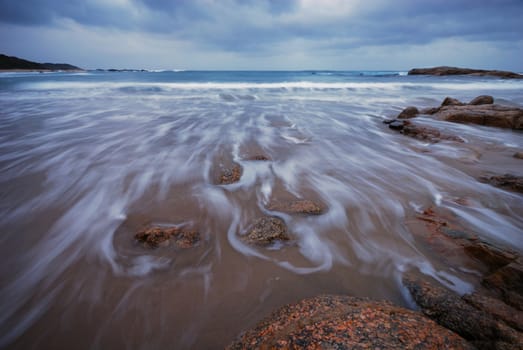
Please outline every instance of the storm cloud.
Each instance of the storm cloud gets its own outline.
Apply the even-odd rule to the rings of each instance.
[[[182,0],[176,1],[154,0],[0,0],[0,52],[45,61],[56,59],[91,68],[102,65],[115,67],[134,66],[149,68],[238,69],[402,69],[414,65],[450,64],[503,69],[523,70],[523,64],[520,59],[523,55],[523,0],[505,0],[482,2],[465,0],[445,1],[383,0],[351,1],[334,0],[326,1],[301,0],[289,1],[265,0]]]

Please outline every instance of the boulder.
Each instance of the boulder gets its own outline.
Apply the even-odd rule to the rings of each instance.
[[[481,125],[517,129],[523,129],[523,109],[512,107],[508,107],[491,104],[485,104],[481,105],[465,105],[459,106],[457,105],[445,106],[439,109],[439,111],[433,114],[435,118],[451,122],[477,124]]]
[[[185,230],[179,227],[169,227],[153,226],[140,231],[135,234],[135,239],[146,247],[151,248],[155,248],[168,245],[172,243],[179,248],[190,248],[196,245],[200,240],[200,236],[198,232],[189,230]]]
[[[420,313],[404,309],[385,301],[372,301],[368,299],[345,296],[325,295],[302,300],[297,303],[284,306],[250,330],[246,331],[242,336],[226,348],[231,350],[246,349],[444,349],[472,349],[473,347],[454,333],[440,326]]]
[[[263,246],[271,244],[278,241],[289,241],[290,237],[287,232],[287,228],[283,220],[276,217],[270,217],[268,216],[257,219],[249,228],[246,235],[242,237],[244,241],[250,244],[261,245]]]
[[[455,98],[447,97],[446,97],[443,102],[442,101],[441,107],[446,106],[461,106],[465,104]]]
[[[469,102],[469,105],[478,105],[493,104],[494,102],[494,100],[492,96],[486,95],[482,95],[475,98]]]
[[[416,117],[419,113],[419,110],[415,107],[411,106],[406,108],[397,116],[397,119],[408,119]]]

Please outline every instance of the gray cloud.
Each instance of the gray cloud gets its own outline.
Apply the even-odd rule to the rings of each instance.
[[[203,51],[216,51],[247,55],[258,54],[264,56],[279,53],[274,50],[284,50],[287,43],[306,42],[304,49],[313,51],[325,49],[339,52],[365,47],[400,45],[426,45],[441,40],[458,39],[470,42],[491,42],[494,46],[512,42],[521,42],[523,35],[523,0],[502,0],[487,2],[464,0],[445,1],[437,0],[398,0],[394,1],[380,0],[324,0],[257,0],[117,0],[113,1],[89,0],[0,0],[0,22],[21,27],[32,27],[58,28],[69,22],[98,30],[115,30],[142,33],[160,38],[186,42]]]

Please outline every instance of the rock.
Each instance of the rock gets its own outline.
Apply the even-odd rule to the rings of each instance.
[[[478,105],[493,104],[494,102],[494,100],[492,96],[486,95],[482,95],[475,98],[469,102],[469,105]]]
[[[270,158],[266,157],[268,156],[262,155],[254,155],[256,156],[249,157],[248,160],[255,161],[270,161]]]
[[[302,300],[295,304],[286,305],[261,322],[227,347],[232,350],[236,349],[443,349],[472,349],[473,347],[457,335],[435,323],[420,313],[395,306],[389,302],[344,296],[333,296],[325,295]]]
[[[488,183],[494,186],[518,192],[523,193],[523,177],[511,175],[512,174],[504,174],[506,175],[484,176],[479,178],[480,182]]]
[[[300,214],[315,215],[319,215],[323,213],[322,207],[318,204],[310,200],[294,200],[296,201],[284,202],[272,202],[268,205],[267,209],[274,211],[279,211],[291,214]]]
[[[234,164],[232,168],[228,169],[223,169],[223,170],[220,176],[219,184],[224,184],[222,185],[231,184],[237,182],[240,180],[242,173],[242,167],[238,164]]]
[[[446,97],[443,102],[442,101],[441,107],[448,106],[460,106],[464,105],[462,102],[456,99],[450,97]]]
[[[520,309],[518,310],[523,310],[523,263],[522,258],[518,258],[518,259],[503,267],[502,267],[484,278],[482,282],[486,287],[491,288],[499,292],[506,303]]]
[[[483,310],[479,310],[465,301],[456,294],[441,287],[422,281],[411,278],[407,276],[404,280],[405,285],[424,314],[435,321],[440,325],[449,329],[455,332],[479,347],[496,349],[500,346],[507,346],[513,344],[523,344],[523,335],[497,319],[496,317]]]
[[[419,113],[419,110],[415,107],[410,106],[410,107],[405,108],[397,117],[399,119],[408,119],[416,117]]]
[[[433,142],[438,142],[441,140],[445,140],[459,142],[464,142],[464,140],[457,136],[442,134],[438,129],[427,127],[423,127],[412,123],[407,125],[402,128],[400,132],[405,135],[413,137],[422,140]]]
[[[481,241],[475,240],[470,240],[464,248],[465,252],[483,263],[487,266],[490,271],[494,271],[502,267],[507,265],[518,258],[515,254],[500,249]]]
[[[467,123],[506,128],[519,129],[523,129],[523,109],[512,107],[508,107],[490,104],[481,105],[445,106],[439,109],[439,111],[433,114],[436,119],[460,123]]]
[[[426,108],[421,110],[420,114],[432,115],[436,113],[440,110],[440,107],[433,107],[429,108]]]
[[[172,241],[178,248],[190,248],[199,242],[200,236],[198,232],[194,231],[184,230],[179,227],[165,227],[155,226],[143,230],[135,234],[135,239],[139,242],[143,243],[147,248],[155,248],[169,245]]]
[[[489,70],[473,69],[453,67],[443,66],[438,67],[428,68],[417,68],[411,69],[408,73],[408,75],[433,75],[437,76],[454,75],[464,75],[487,76],[491,76],[509,79],[519,79],[523,78],[523,75],[512,72],[507,71]]]
[[[523,159],[523,152],[517,152],[512,156],[515,158],[519,159]]]
[[[290,240],[285,223],[281,219],[274,217],[262,217],[255,221],[255,223],[248,229],[248,233],[242,238],[249,244],[264,245],[269,245],[277,241],[286,241]]]
[[[395,130],[402,130],[404,126],[406,123],[402,121],[398,120],[395,120],[389,123],[389,128]]]
[[[462,296],[462,299],[477,309],[482,310],[503,321],[508,325],[518,331],[523,331],[523,314],[521,311],[517,310],[501,301],[495,298],[481,294],[476,292]]]

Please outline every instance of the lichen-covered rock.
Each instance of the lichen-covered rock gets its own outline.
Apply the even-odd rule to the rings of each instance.
[[[242,173],[242,168],[239,164],[235,164],[230,168],[223,169],[221,175],[220,174],[219,184],[225,185],[234,183],[239,181],[241,177]]]
[[[474,292],[463,296],[462,299],[479,310],[483,310],[495,317],[503,321],[508,325],[517,330],[523,331],[523,313],[520,311],[493,297]]]
[[[291,239],[287,231],[287,228],[283,220],[276,217],[268,217],[263,217],[256,220],[247,231],[247,234],[243,238],[244,241],[250,244],[262,245],[268,245],[275,242],[280,241],[287,241]]]
[[[523,334],[503,323],[495,316],[489,313],[484,310],[478,309],[468,303],[456,294],[440,286],[406,276],[403,281],[410,292],[413,298],[424,314],[432,319],[442,326],[455,332],[479,347],[493,349],[504,348],[509,345],[513,349],[519,349],[523,344]]]
[[[484,278],[482,282],[486,287],[493,289],[500,293],[505,302],[523,311],[523,258],[518,258],[505,266],[501,267]]]
[[[323,213],[323,209],[322,206],[315,202],[310,200],[297,200],[293,201],[285,202],[275,201],[270,203],[267,208],[272,211],[279,211],[291,214],[319,215]]]
[[[415,107],[411,106],[406,108],[398,115],[397,119],[408,119],[416,117],[419,114],[419,110]]]
[[[299,301],[300,302],[282,307],[230,345],[228,349],[234,350],[241,349],[473,349],[471,345],[451,331],[439,326],[431,320],[419,313],[395,306],[389,302],[344,296],[333,296],[325,295]]]
[[[135,234],[135,239],[149,248],[155,248],[168,245],[172,243],[177,247],[182,248],[191,248],[199,242],[200,236],[197,231],[185,230],[179,227],[169,227],[153,226],[140,231]]]

